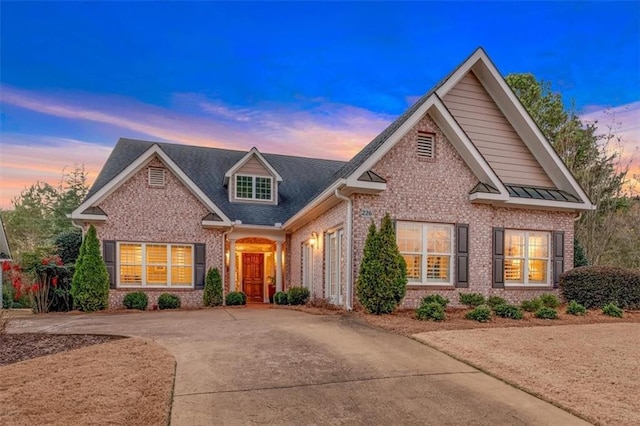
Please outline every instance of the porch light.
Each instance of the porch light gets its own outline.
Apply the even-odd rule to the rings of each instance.
[[[315,246],[317,242],[318,234],[318,233],[314,231],[314,232],[311,233],[311,237],[309,241],[309,242],[311,246]]]

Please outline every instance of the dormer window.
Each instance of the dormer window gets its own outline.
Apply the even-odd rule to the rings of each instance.
[[[253,200],[272,201],[273,199],[272,195],[273,179],[272,177],[255,176],[241,175],[236,175],[236,199],[243,200]]]

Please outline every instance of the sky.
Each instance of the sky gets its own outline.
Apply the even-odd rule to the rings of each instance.
[[[11,208],[11,199],[38,180],[58,185],[64,171],[83,163],[92,183],[119,137],[245,150],[255,146],[262,152],[347,160],[477,48],[482,45],[503,75],[527,71],[546,81],[589,122],[598,121],[602,133],[610,124],[621,141],[624,161],[632,161],[635,174],[640,172],[640,2],[392,2],[253,3],[195,2],[1,2],[0,9],[0,208]]]

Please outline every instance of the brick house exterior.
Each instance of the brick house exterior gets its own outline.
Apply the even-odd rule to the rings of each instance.
[[[244,291],[252,302],[268,302],[273,292],[301,285],[310,288],[313,298],[323,298],[351,310],[356,302],[354,289],[369,225],[389,213],[395,222],[399,248],[408,264],[409,284],[403,307],[415,307],[425,294],[441,293],[456,303],[458,292],[478,292],[518,302],[544,292],[556,292],[558,275],[573,266],[573,225],[578,212],[595,208],[508,87],[483,50],[479,49],[348,162],[264,154],[255,148],[246,152],[120,139],[83,204],[71,216],[76,224],[96,227],[111,280],[110,306],[119,307],[127,291],[147,291],[152,306],[163,291],[180,295],[184,306],[201,307],[204,276],[208,268],[218,268],[223,275],[225,291]]]

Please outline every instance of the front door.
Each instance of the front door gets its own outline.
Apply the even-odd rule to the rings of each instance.
[[[247,301],[264,302],[263,294],[264,282],[264,255],[261,253],[242,253],[243,265],[243,290],[247,297]]]

